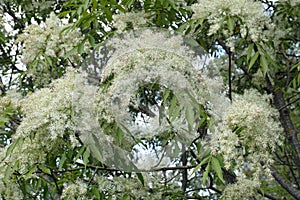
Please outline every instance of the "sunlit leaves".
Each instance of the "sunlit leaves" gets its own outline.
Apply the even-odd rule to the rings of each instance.
[[[205,185],[208,178],[210,172],[213,171],[215,172],[217,176],[221,181],[223,183],[225,183],[223,176],[223,172],[222,169],[221,164],[218,158],[214,156],[210,155],[209,155],[203,159],[202,160],[198,165],[194,168],[192,173],[194,173],[200,170],[202,174],[203,172],[202,179],[202,184]]]

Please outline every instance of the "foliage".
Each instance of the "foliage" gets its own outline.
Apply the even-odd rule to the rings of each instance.
[[[0,199],[261,199],[300,199],[300,148],[299,137],[300,35],[300,3],[296,0],[275,1],[241,0],[102,0],[5,0],[0,6],[0,70],[1,74],[0,83]]]

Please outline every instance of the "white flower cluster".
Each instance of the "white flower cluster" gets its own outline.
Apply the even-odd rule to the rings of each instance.
[[[28,64],[44,55],[51,57],[63,57],[76,46],[81,42],[83,38],[81,33],[78,29],[69,31],[68,34],[63,33],[62,31],[70,26],[70,25],[64,23],[52,12],[48,18],[47,18],[45,23],[40,25],[32,24],[25,28],[25,32],[19,35],[16,42],[24,42],[23,57],[22,61],[24,64]]]
[[[263,5],[260,1],[246,0],[199,0],[198,3],[192,5],[192,9],[194,13],[192,17],[194,19],[198,19],[202,20],[207,19],[210,25],[209,32],[209,36],[217,33],[222,34],[227,38],[227,45],[234,51],[234,38],[232,38],[233,30],[237,25],[242,38],[250,37],[253,42],[264,41],[270,38],[270,34],[274,34],[274,24],[272,24],[270,19],[267,15],[263,10]],[[270,31],[265,31],[265,26]]]
[[[281,145],[282,138],[281,134],[283,130],[279,125],[277,111],[269,105],[270,96],[264,95],[260,95],[257,91],[249,90],[242,95],[235,95],[231,104],[227,105],[228,107],[224,108],[223,114],[221,120],[211,132],[209,147],[213,154],[221,154],[224,160],[225,168],[232,169],[232,167],[239,177],[248,177],[252,181],[256,181],[259,183],[262,176],[272,177],[269,167],[273,162],[272,155],[276,149],[277,145]]]
[[[99,94],[99,103],[98,107],[100,116],[106,119],[108,123],[116,122],[126,124],[127,121],[131,121],[132,117],[128,111],[128,107],[132,106],[137,109],[139,104],[137,97],[139,88],[149,84],[159,84],[160,90],[156,92],[165,92],[165,88],[170,90],[178,97],[179,104],[183,105],[183,110],[192,105],[190,94],[200,103],[205,104],[208,94],[206,90],[205,82],[200,76],[199,72],[195,70],[191,62],[193,59],[192,54],[187,47],[183,45],[182,38],[178,36],[169,37],[164,33],[159,33],[149,30],[145,30],[137,35],[130,33],[123,38],[118,38],[113,40],[108,44],[113,46],[116,50],[111,57],[107,65],[103,70],[102,83],[111,82],[110,86],[105,86],[105,92],[101,91]],[[166,121],[162,124],[157,123],[153,120],[154,123],[150,125],[153,132],[149,134],[150,138],[153,134],[174,128],[180,133],[188,129],[184,117],[180,114],[177,121],[172,128]],[[141,129],[133,130],[133,126],[128,127],[133,133],[142,131]],[[165,118],[157,113],[156,118]]]
[[[144,173],[143,172],[143,176],[145,183],[144,187],[141,183],[137,178],[132,179],[121,177],[115,177],[111,180],[100,177],[96,177],[99,187],[100,191],[107,192],[111,195],[113,199],[119,199],[116,197],[122,197],[123,194],[127,194],[131,197],[133,197],[136,199],[151,199],[155,200],[168,199],[174,199],[174,197],[168,195],[164,195],[164,189],[158,180],[163,180],[163,177],[156,176],[155,172],[151,175]],[[168,186],[171,191],[174,195],[176,193],[180,194],[182,192],[180,187],[178,185],[169,183]]]
[[[240,179],[236,182],[238,183],[228,185],[225,189],[221,198],[223,200],[247,200],[252,197],[255,197],[256,193],[255,194],[255,189],[259,187],[259,183],[256,181],[245,179]]]
[[[23,144],[17,153],[13,153],[8,157],[6,159],[12,162],[19,160],[21,170],[26,168],[26,166],[35,163],[43,163],[50,152],[58,150],[59,146],[64,144],[67,137],[74,147],[79,144],[78,140],[76,139],[74,121],[72,117],[74,112],[73,103],[73,94],[75,86],[81,85],[83,90],[87,88],[83,88],[85,79],[84,76],[78,74],[73,70],[70,69],[64,78],[55,81],[47,88],[42,89],[30,95],[28,98],[21,100],[22,110],[24,112],[25,116],[13,137],[15,141],[22,137],[24,141]]]
[[[9,183],[10,184],[5,184],[1,181],[0,182],[0,193],[3,198],[4,195],[5,199],[9,200],[22,199],[24,198],[21,190],[18,183],[14,180],[10,180]],[[5,174],[5,172],[4,170],[0,170],[1,175],[2,174]],[[4,178],[2,177],[0,177],[0,179]]]
[[[146,16],[145,12],[143,11],[139,12],[135,12],[137,13],[131,12],[117,14],[113,16],[114,26],[115,27],[117,28],[117,32],[120,33],[121,33],[129,28],[133,28],[131,29],[136,30],[139,28],[143,27],[147,23]]]
[[[78,180],[74,183],[72,183],[65,187],[62,192],[61,199],[71,200],[76,199],[87,200],[89,199],[86,195],[88,188],[87,184],[81,181]]]

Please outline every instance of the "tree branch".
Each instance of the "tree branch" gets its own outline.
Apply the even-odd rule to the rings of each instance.
[[[281,186],[289,192],[289,194],[291,194],[294,198],[299,199],[300,199],[300,190],[298,190],[292,186],[292,183],[291,183],[284,178],[274,167],[271,167],[272,173],[273,176],[278,183],[280,183]]]
[[[232,61],[231,54],[232,54],[230,50],[229,49],[228,56],[229,60],[228,69],[228,76],[229,92],[229,98],[231,102],[232,100],[232,82],[231,78],[232,68]]]
[[[198,165],[188,165],[184,166],[180,166],[168,167],[164,167],[148,169],[141,169],[137,171],[139,172],[150,172],[167,171],[183,170],[192,169],[194,168]],[[124,171],[124,170],[116,168],[105,167],[89,165],[84,166],[95,170],[101,170],[114,172],[112,171]],[[77,162],[75,163],[79,165],[84,165],[84,164]],[[72,169],[70,170],[75,170],[76,169]],[[68,171],[70,171],[69,170],[65,170]]]
[[[297,136],[298,132],[291,119],[288,108],[284,105],[286,105],[283,93],[279,88],[275,88],[272,84],[270,79],[269,79],[268,75],[266,75],[266,79],[267,87],[268,91],[273,94],[274,104],[278,110],[280,115],[280,121],[284,129],[286,136],[286,138],[288,142],[295,151],[294,158],[293,160],[299,172],[300,172],[300,146],[299,141]],[[297,199],[300,199],[300,191],[293,187],[293,184],[287,180],[273,167],[271,167],[273,177],[274,177],[276,181],[294,197]]]
[[[287,140],[292,147],[293,147],[296,152],[294,161],[296,165],[299,172],[300,172],[300,144],[298,138],[298,131],[296,127],[294,125],[291,119],[288,108],[286,106],[285,100],[283,94],[283,92],[279,89],[275,89],[272,84],[267,74],[266,76],[266,80],[268,89],[273,95],[274,103],[279,112],[280,116],[280,120],[285,132]]]
[[[182,174],[182,191],[185,192],[187,187],[188,177],[187,169],[183,169]],[[187,166],[187,154],[185,146],[183,144],[182,153],[181,159],[182,163],[182,166]]]

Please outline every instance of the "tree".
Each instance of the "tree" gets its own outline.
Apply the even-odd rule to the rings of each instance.
[[[0,145],[0,199],[260,199],[300,199],[299,88],[300,79],[299,46],[300,29],[299,14],[300,3],[294,0],[280,1],[201,0],[197,1],[189,0],[108,0],[104,1],[90,0],[42,0],[4,0],[0,6],[0,48],[1,54]]]

